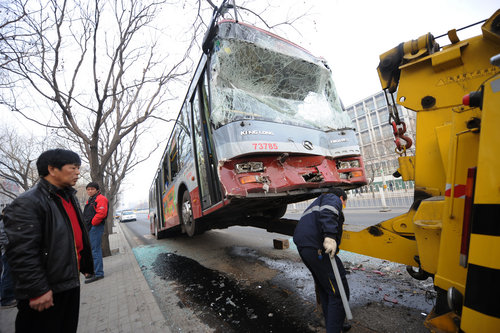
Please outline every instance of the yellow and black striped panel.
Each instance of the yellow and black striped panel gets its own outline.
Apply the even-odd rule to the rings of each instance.
[[[491,236],[500,236],[500,204],[473,204],[473,215],[471,232],[474,234],[479,234]]]
[[[487,267],[469,264],[466,286],[465,299],[464,305],[479,312],[495,317],[500,318],[500,270]]]
[[[464,305],[461,328],[466,332],[478,332],[479,323],[483,332],[500,332],[500,287],[500,205],[496,204],[475,204],[473,207],[473,214],[469,252],[469,258]]]

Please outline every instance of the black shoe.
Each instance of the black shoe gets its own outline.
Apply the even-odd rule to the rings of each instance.
[[[13,308],[17,306],[17,299],[16,301],[15,299],[10,301],[5,304],[1,305],[1,308],[4,309]]]
[[[346,322],[343,323],[342,332],[346,332],[350,330],[352,326],[351,325],[350,323]]]
[[[85,284],[94,282],[95,281],[99,280],[104,278],[104,276],[94,276],[90,277],[86,279],[85,280]]]

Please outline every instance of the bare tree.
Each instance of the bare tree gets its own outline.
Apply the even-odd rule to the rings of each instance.
[[[0,177],[15,185],[25,191],[29,189],[38,179],[38,175],[35,164],[36,160],[40,153],[38,149],[38,140],[34,136],[26,137],[17,134],[15,130],[3,126],[0,130]],[[0,183],[0,193],[12,199],[16,198],[19,193],[12,188]]]
[[[8,69],[11,65],[20,55],[19,51],[17,53],[10,47],[11,43],[19,37],[25,37],[28,33],[19,27],[20,23],[27,16],[26,7],[27,0],[0,0],[0,91],[4,92],[14,87],[16,78],[10,77]],[[20,54],[24,54],[30,48],[25,45],[19,45],[19,50],[23,50]],[[3,97],[3,92],[0,96],[0,107],[4,104]]]
[[[12,53],[12,51],[9,47],[9,43],[25,32],[18,28],[18,23],[27,15],[26,8],[26,0],[0,0],[0,69],[4,69],[16,57]]]
[[[4,125],[0,129],[0,179],[6,180],[8,184],[15,186],[8,186],[0,182],[0,194],[12,199],[16,198],[20,193],[29,189],[38,181],[39,177],[36,166],[36,162],[40,154],[46,150],[56,148],[62,148],[69,149],[65,144],[52,135],[36,135],[32,134],[28,135],[20,134],[15,128]],[[86,165],[82,165],[80,169],[80,175],[83,180],[89,178],[89,169]]]
[[[82,1],[50,0],[39,2],[35,8],[32,1],[16,26],[25,34],[7,42],[9,64],[7,68],[12,78],[10,83],[22,89],[22,97],[13,90],[9,90],[8,105],[11,110],[36,123],[50,128],[66,141],[79,148],[85,161],[90,165],[90,179],[100,184],[103,194],[108,197],[112,208],[117,198],[122,180],[131,169],[149,156],[159,143],[153,144],[149,151],[139,156],[134,150],[153,121],[168,119],[166,103],[174,98],[168,88],[168,84],[182,78],[191,68],[193,63],[188,56],[193,45],[200,44],[200,32],[207,24],[201,19],[211,4],[196,0],[190,3],[198,8],[191,27],[191,34],[186,37],[182,49],[187,51],[175,55],[169,54],[175,50],[165,42],[168,38],[159,27],[160,12],[168,5],[175,5],[167,0],[146,1],[136,0],[119,1],[107,0]],[[103,255],[110,255],[108,236],[112,224],[108,222],[103,243]],[[48,105],[40,107],[40,96]]]
[[[79,148],[90,167],[90,179],[100,184],[103,194],[108,197],[111,204],[115,202],[121,181],[129,170],[146,158],[135,155],[134,150],[144,131],[138,127],[145,125],[152,116],[165,117],[165,103],[172,98],[167,88],[168,83],[186,74],[188,69],[182,65],[187,56],[183,53],[175,62],[170,59],[164,44],[160,42],[163,35],[155,26],[155,21],[166,1],[143,2],[134,0],[126,1],[113,1],[75,2],[64,0],[50,0],[47,5],[44,1],[30,11],[37,14],[24,16],[18,24],[28,33],[8,42],[8,47],[18,56],[10,58],[9,72],[24,85],[25,91],[32,91],[44,98],[48,106],[45,110],[34,110],[20,95],[12,95],[8,103],[11,110],[36,123],[53,129],[58,135]],[[109,222],[103,246],[104,255],[110,254],[107,234],[112,230]],[[34,49],[26,56],[25,45],[33,45]]]

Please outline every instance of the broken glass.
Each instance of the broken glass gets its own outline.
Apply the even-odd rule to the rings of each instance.
[[[216,38],[211,59],[211,83],[212,101],[211,122],[217,128],[231,122],[247,119],[258,120],[309,127],[326,131],[344,128],[352,128],[352,123],[347,113],[343,112],[330,71],[322,60],[311,55],[305,50],[278,37],[249,26],[230,22],[219,24],[219,32]]]

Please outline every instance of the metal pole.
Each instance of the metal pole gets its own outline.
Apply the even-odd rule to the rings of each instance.
[[[238,22],[238,18],[237,11],[236,7],[235,0],[233,0],[233,5],[235,17],[235,21]]]
[[[352,320],[352,315],[347,298],[344,288],[343,284],[337,265],[335,261],[335,258],[330,257],[330,260],[334,274],[341,297],[341,298],[344,308],[346,315],[347,320]]]

